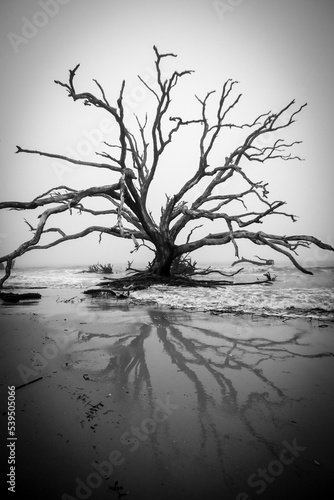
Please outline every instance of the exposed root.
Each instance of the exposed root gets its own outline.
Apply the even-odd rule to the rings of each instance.
[[[120,278],[105,278],[103,282],[97,283],[99,287],[107,288],[128,293],[129,290],[134,291],[148,288],[153,285],[162,285],[188,287],[208,287],[213,288],[219,286],[247,285],[272,283],[271,279],[259,280],[244,283],[225,280],[213,280],[193,279],[189,276],[173,275],[168,277],[155,275],[146,270]]]

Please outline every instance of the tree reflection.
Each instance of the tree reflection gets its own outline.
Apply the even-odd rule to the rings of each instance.
[[[289,416],[289,410],[303,398],[289,390],[289,375],[285,373],[286,369],[299,358],[313,358],[334,356],[332,352],[320,352],[308,343],[305,330],[283,324],[273,320],[254,320],[244,317],[217,318],[207,315],[172,310],[166,311],[150,307],[141,318],[123,333],[112,331],[102,348],[108,351],[109,362],[97,375],[97,380],[110,382],[113,396],[116,403],[130,397],[129,412],[136,412],[146,418],[153,414],[157,399],[164,401],[168,393],[179,408],[171,418],[161,423],[149,439],[155,462],[161,469],[163,462],[161,447],[165,456],[170,456],[186,470],[190,459],[197,472],[198,479],[209,470],[221,475],[219,481],[231,490],[237,489],[235,468],[247,469],[247,461],[252,460],[252,453],[261,462],[278,456],[281,441],[294,432]],[[89,342],[95,340],[92,333]]]

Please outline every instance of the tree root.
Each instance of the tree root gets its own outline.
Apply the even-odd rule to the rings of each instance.
[[[264,280],[258,280],[250,282],[236,282],[225,280],[214,280],[192,279],[190,276],[174,275],[167,277],[155,275],[147,271],[142,271],[131,275],[120,278],[105,278],[103,282],[98,283],[100,290],[109,289],[115,290],[123,292],[133,291],[145,289],[153,285],[161,285],[187,287],[206,287],[213,288],[219,286],[235,286],[259,284],[267,284],[272,283],[272,280],[268,278]]]

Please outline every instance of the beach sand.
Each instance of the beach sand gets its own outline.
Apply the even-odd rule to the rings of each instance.
[[[316,321],[227,315],[217,316],[208,313],[158,308],[154,304],[142,305],[108,299],[90,299],[77,290],[43,290],[42,299],[36,302],[0,305],[1,409],[1,487],[5,491],[9,449],[6,445],[7,428],[7,387],[16,385],[15,498],[56,499],[88,499],[179,500],[318,499],[328,498],[334,472],[333,443],[334,392],[333,387],[334,361],[334,324]],[[40,377],[36,382],[17,388]]]

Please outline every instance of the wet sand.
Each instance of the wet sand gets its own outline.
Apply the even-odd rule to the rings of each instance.
[[[26,498],[31,494],[37,499],[142,499],[223,500],[328,498],[334,472],[333,445],[334,389],[334,324],[316,321],[224,315],[159,308],[153,305],[140,306],[129,302],[87,298],[78,290],[45,290],[40,301],[24,304],[0,305],[1,407],[1,488],[5,491],[7,470],[6,425],[7,386],[18,386],[41,377],[42,379],[16,390],[16,498]]]

